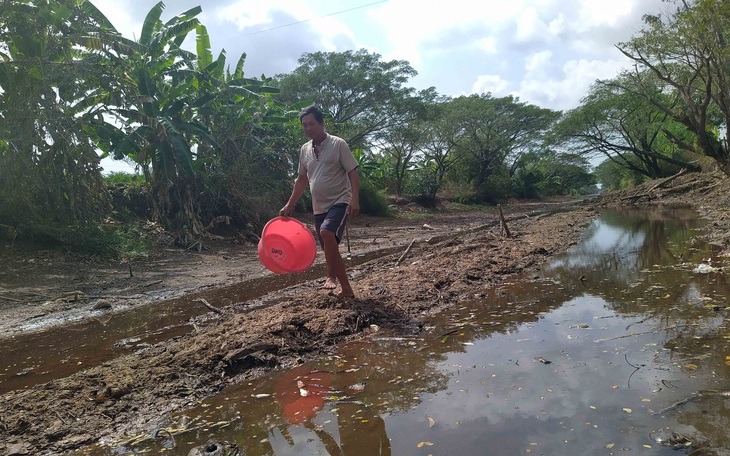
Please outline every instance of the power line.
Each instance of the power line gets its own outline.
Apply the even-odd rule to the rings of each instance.
[[[337,15],[372,6],[381,3],[385,3],[389,0],[381,0],[366,4],[344,10],[339,11],[332,13],[323,15],[315,18],[311,18],[278,26],[242,35],[240,37],[246,37],[287,27],[298,25],[303,23],[310,22],[315,19],[334,16]]]

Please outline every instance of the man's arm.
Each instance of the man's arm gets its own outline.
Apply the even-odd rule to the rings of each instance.
[[[280,216],[286,217],[292,212],[294,208],[296,203],[299,199],[304,193],[309,183],[308,178],[305,174],[299,174],[295,180],[293,189],[290,197],[286,204],[279,212]]]
[[[348,175],[350,182],[352,190],[352,199],[350,205],[350,215],[354,217],[359,215],[360,211],[359,198],[359,177],[358,168],[356,167],[349,172]]]

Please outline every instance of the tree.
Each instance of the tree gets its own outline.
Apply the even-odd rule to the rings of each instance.
[[[316,104],[327,116],[329,130],[346,140],[351,148],[367,147],[371,135],[380,132],[397,123],[403,114],[402,106],[394,102],[403,99],[413,92],[412,88],[403,87],[409,78],[418,74],[405,60],[382,61],[380,55],[362,49],[358,51],[305,53],[299,60],[299,65],[292,73],[277,76],[281,89],[280,101],[290,104],[307,102]]]
[[[619,50],[636,64],[635,69],[624,73],[624,77],[632,81],[631,93],[644,98],[668,116],[686,127],[695,137],[689,142],[668,129],[663,131],[673,143],[686,150],[699,152],[717,161],[726,174],[730,174],[730,153],[726,140],[721,140],[718,127],[727,126],[730,113],[730,84],[727,79],[730,66],[730,55],[727,51],[728,35],[730,31],[730,3],[720,0],[698,0],[694,2],[684,2],[677,12],[666,16],[645,16],[646,27],[639,36],[618,45]],[[659,92],[646,85],[645,70],[651,73],[665,85]],[[719,117],[713,115],[713,109],[719,109]]]
[[[637,97],[634,93],[636,89],[633,79],[619,76],[615,79],[597,82],[592,86],[588,95],[583,98],[580,106],[566,113],[550,132],[549,139],[553,145],[561,145],[572,152],[589,159],[602,157],[650,178],[656,178],[675,173],[679,168],[697,169],[690,160],[686,159],[678,148],[669,141],[665,131],[677,131],[674,137],[680,137],[682,128],[662,110],[658,109],[642,97]],[[644,72],[643,91],[648,90],[652,74]],[[658,86],[653,96],[659,99],[663,96]]]
[[[0,138],[0,219],[10,224],[23,226],[20,232],[41,234],[59,239],[73,234],[74,230],[59,231],[65,226],[88,226],[101,220],[109,208],[96,147],[100,139],[96,128],[106,110],[103,100],[115,86],[115,70],[108,59],[129,48],[111,24],[92,4],[83,0],[34,0],[30,1],[5,1],[0,5]]]
[[[440,99],[438,103],[429,106],[430,115],[425,124],[426,129],[423,133],[422,144],[422,159],[417,176],[416,189],[426,204],[434,205],[436,201],[436,195],[443,187],[446,179],[449,174],[459,163],[461,157],[454,153],[461,137],[461,127],[448,116],[449,99]]]
[[[383,156],[383,162],[387,164],[387,169],[391,171],[390,182],[392,182],[390,190],[397,195],[402,195],[409,172],[414,168],[417,160],[422,154],[427,142],[428,132],[431,128],[431,121],[434,117],[434,110],[438,96],[432,87],[412,96],[407,96],[399,100],[390,100],[394,104],[400,105],[394,110],[401,113],[390,126],[374,135],[373,144],[377,154]]]
[[[486,192],[484,186],[491,174],[497,173],[501,169],[508,169],[512,174],[520,155],[538,147],[543,138],[544,134],[558,117],[560,113],[522,102],[511,96],[495,98],[490,94],[481,94],[454,98],[447,106],[446,116],[455,129],[450,142],[456,145],[457,153],[463,156],[462,164],[470,167],[466,174],[478,192]]]
[[[632,188],[640,184],[646,180],[646,176],[642,174],[620,165],[616,162],[610,160],[606,160],[598,165],[594,170],[593,174],[597,180],[601,185],[602,190],[607,191]]]

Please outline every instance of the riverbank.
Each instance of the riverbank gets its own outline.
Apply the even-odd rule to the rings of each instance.
[[[573,204],[568,212],[548,212],[562,205],[537,204],[505,207],[510,237],[502,229],[496,212],[470,212],[435,214],[412,214],[399,220],[360,219],[351,229],[352,251],[366,252],[369,244],[398,247],[395,253],[349,268],[358,298],[341,302],[319,288],[319,279],[270,293],[259,301],[260,307],[251,310],[248,302],[230,303],[219,312],[211,311],[195,319],[188,334],[155,344],[137,347],[133,351],[67,377],[0,396],[0,451],[4,454],[58,454],[91,444],[102,438],[117,440],[136,434],[167,413],[184,408],[234,382],[253,378],[275,367],[292,367],[305,359],[323,354],[337,343],[366,335],[373,326],[417,331],[422,318],[483,294],[485,290],[516,277],[527,277],[553,255],[575,244],[601,208],[618,205],[691,205],[710,221],[706,239],[717,245],[718,255],[726,253],[730,244],[730,219],[727,215],[729,180],[709,174],[700,176],[681,176],[656,187],[657,181],[631,191],[607,195],[589,203]],[[186,283],[186,276],[203,284],[192,288],[198,291],[236,281],[246,284],[238,266],[251,256],[235,246],[215,255],[233,259],[237,264],[224,263],[228,279],[207,279],[196,268],[180,272],[180,283]],[[150,283],[152,270],[136,269],[141,283]],[[206,268],[212,263],[199,260]]]

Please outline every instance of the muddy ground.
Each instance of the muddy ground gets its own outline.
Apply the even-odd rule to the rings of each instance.
[[[680,175],[676,179],[646,183],[643,187],[586,201],[513,203],[502,206],[511,237],[506,237],[496,210],[479,211],[448,207],[430,213],[414,206],[401,207],[397,218],[354,218],[349,231],[350,249],[356,255],[390,247],[394,253],[349,267],[357,298],[340,301],[320,289],[321,279],[273,292],[258,300],[266,305],[251,309],[247,302],[209,302],[224,314],[211,311],[197,318],[190,333],[134,351],[72,375],[26,389],[8,392],[0,396],[0,455],[61,454],[89,445],[104,437],[116,440],[142,431],[165,414],[183,408],[217,392],[230,383],[252,378],[277,367],[289,367],[327,352],[337,343],[367,335],[372,326],[417,331],[423,317],[477,296],[518,274],[526,280],[550,257],[578,242],[585,228],[603,208],[620,205],[691,205],[710,222],[704,238],[717,246],[719,255],[730,251],[730,180],[717,173]],[[197,293],[271,274],[259,264],[254,243],[240,245],[236,238],[205,240],[201,252],[159,245],[146,260],[128,264],[69,257],[52,251],[32,253],[0,246],[0,338],[74,322],[105,311],[111,315],[145,304],[164,306],[162,298]]]

